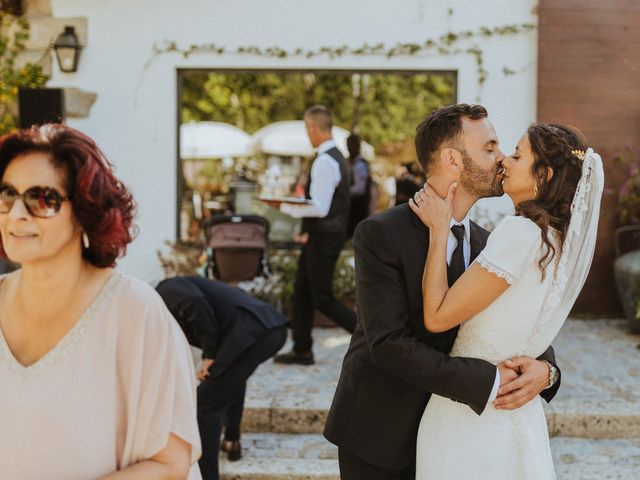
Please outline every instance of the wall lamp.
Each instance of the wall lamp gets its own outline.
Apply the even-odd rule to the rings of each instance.
[[[77,71],[78,63],[82,47],[76,34],[74,26],[65,26],[64,31],[58,36],[53,44],[53,48],[55,52],[60,70],[67,73],[72,73]]]

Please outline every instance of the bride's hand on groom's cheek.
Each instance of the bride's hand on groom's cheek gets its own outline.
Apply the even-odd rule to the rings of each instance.
[[[412,210],[420,219],[423,223],[431,229],[436,229],[440,228],[448,233],[450,220],[452,216],[452,203],[454,194],[457,187],[457,183],[453,183],[449,188],[446,198],[441,198],[435,190],[427,183],[424,187],[415,194],[413,198],[409,200],[409,205]]]
[[[538,360],[527,357],[517,357],[508,360],[499,366],[510,369],[521,374],[516,378],[506,383],[501,380],[501,384],[497,398],[494,402],[495,409],[504,410],[511,410],[516,409],[524,405],[543,391],[547,386],[549,382],[549,368],[546,363]]]

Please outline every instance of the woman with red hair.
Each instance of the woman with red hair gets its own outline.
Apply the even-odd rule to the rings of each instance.
[[[132,238],[132,223],[135,207],[131,194],[113,174],[112,167],[94,142],[82,133],[64,125],[46,125],[0,137],[0,254],[21,265],[21,269],[0,278],[0,426],[0,470],[3,478],[47,479],[199,479],[196,462],[201,452],[196,416],[195,381],[192,359],[184,335],[154,290],[144,283],[112,269]]]

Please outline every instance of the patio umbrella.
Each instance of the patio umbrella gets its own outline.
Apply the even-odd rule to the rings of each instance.
[[[315,154],[314,150],[308,138],[306,130],[303,121],[299,120],[293,121],[280,121],[263,127],[252,135],[252,145],[255,150],[268,154],[286,156],[295,156],[310,157]],[[346,146],[346,139],[351,133],[342,127],[334,126],[332,129],[332,134],[339,150],[346,156],[348,156],[348,150]],[[368,160],[373,159],[375,155],[374,148],[369,144],[362,141],[361,150],[361,154]]]
[[[180,125],[180,158],[185,159],[200,159],[250,156],[253,152],[251,146],[251,137],[241,129],[232,125],[220,122],[190,122]]]

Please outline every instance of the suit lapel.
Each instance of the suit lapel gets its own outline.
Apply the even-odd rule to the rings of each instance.
[[[415,232],[416,236],[424,248],[428,247],[428,240],[429,230],[415,214],[412,214],[412,220],[413,224],[416,230]],[[451,286],[453,282],[452,283],[452,278],[449,264],[447,264],[447,275],[448,285]],[[471,250],[471,261],[475,258],[473,255],[474,251],[473,248],[473,236],[471,236],[471,242],[470,240]],[[424,262],[426,259],[426,250],[425,255],[422,261],[422,269],[424,269]],[[481,248],[477,250],[476,257]]]
[[[428,234],[429,230],[422,222],[412,210],[411,213],[411,218],[415,231],[416,236],[425,249],[428,245]]]
[[[474,222],[470,222],[470,264],[475,260],[484,247],[481,236],[478,230],[478,226]]]

